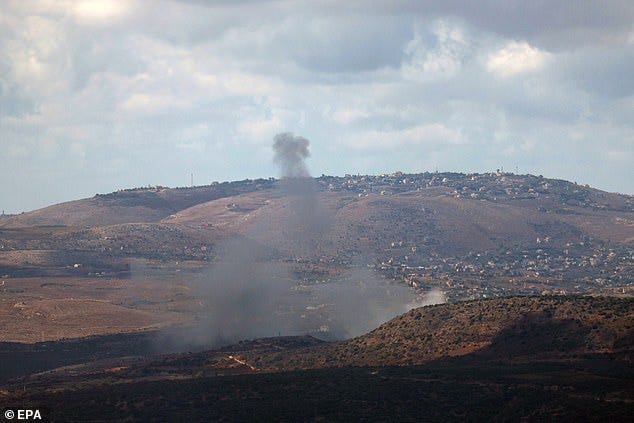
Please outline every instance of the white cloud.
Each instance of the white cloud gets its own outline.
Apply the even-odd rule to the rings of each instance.
[[[253,151],[266,151],[275,132],[292,131],[310,139],[315,173],[371,172],[380,169],[407,167],[411,170],[445,169],[483,171],[503,165],[581,180],[576,174],[595,175],[598,186],[631,193],[634,188],[626,160],[632,158],[632,48],[631,9],[610,3],[575,2],[577,14],[570,15],[568,2],[557,3],[547,11],[527,1],[515,8],[500,7],[501,0],[483,1],[474,8],[472,2],[382,2],[378,5],[352,0],[340,6],[330,2],[185,2],[169,0],[136,1],[3,0],[0,21],[0,129],[0,167],[25,185],[31,180],[49,180],[61,187],[66,169],[75,169],[76,193],[110,189],[116,175],[116,188],[143,183],[182,185],[174,175],[188,175],[194,164],[212,180],[274,175],[274,166]],[[26,198],[22,193],[38,191],[37,184],[21,187],[0,183],[0,206],[5,209],[28,208],[53,199],[54,192]],[[549,157],[567,155],[570,150],[584,166],[569,165]],[[77,167],[78,157],[100,162],[99,170]],[[607,152],[613,166],[602,174],[601,152]],[[91,170],[109,178],[88,177]]]
[[[255,140],[270,140],[275,134],[281,130],[283,126],[281,120],[276,116],[272,116],[271,118],[265,119],[258,119],[252,120],[250,119],[241,121],[237,126],[237,131],[242,134],[247,136]]]
[[[465,60],[469,45],[466,36],[461,28],[444,20],[438,20],[433,24],[430,32],[436,40],[432,46],[420,30],[416,30],[415,37],[406,45],[405,52],[409,60],[402,65],[402,71],[404,78],[418,82],[433,81],[439,79],[449,79],[459,73]]]
[[[283,85],[276,82],[272,79],[267,77],[241,72],[228,72],[222,76],[221,81],[223,87],[227,94],[231,95],[254,96],[260,96],[273,95],[279,92],[283,89]]]
[[[489,55],[486,62],[486,70],[504,78],[513,76],[542,69],[547,63],[551,56],[550,54],[531,46],[525,42],[521,42],[511,41],[502,48]]]
[[[186,109],[190,103],[186,100],[182,98],[177,98],[172,96],[160,94],[156,94],[134,93],[127,97],[120,105],[120,110],[126,113],[134,113],[140,115],[149,115],[162,113],[177,109]]]
[[[350,108],[343,108],[336,111],[332,114],[332,119],[336,122],[343,125],[347,125],[360,120],[370,117],[370,113],[366,110]]]
[[[130,1],[116,0],[83,0],[72,3],[72,14],[82,22],[93,23],[101,22],[113,19],[122,16],[129,10]]]
[[[175,145],[178,149],[188,153],[202,154],[205,153],[207,147],[206,143],[202,140],[185,141],[179,142]]]
[[[385,151],[394,150],[401,150],[409,148],[422,147],[430,149],[436,149],[441,146],[458,145],[464,143],[465,140],[460,133],[439,123],[432,123],[396,130],[388,130],[382,131],[374,130],[363,132],[349,136],[346,141],[347,145],[355,149],[362,150],[381,150]]]

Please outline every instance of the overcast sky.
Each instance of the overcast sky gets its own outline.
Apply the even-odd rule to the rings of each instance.
[[[500,168],[587,183],[601,189],[634,195],[634,1],[479,0],[407,1],[124,1],[2,0],[0,7],[0,208],[15,213],[59,202],[144,185],[186,186],[193,171],[195,184],[278,175],[272,160],[272,137],[287,130],[311,140],[309,166],[313,175],[328,174],[442,171],[485,172]]]

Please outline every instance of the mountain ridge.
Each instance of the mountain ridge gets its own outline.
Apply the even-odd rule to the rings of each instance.
[[[119,207],[115,209],[119,213],[128,208],[140,207],[135,210],[137,217],[152,221],[167,217],[172,213],[209,201],[248,192],[271,188],[280,181],[270,178],[261,179],[224,182],[203,186],[171,188],[162,186],[125,189],[106,194],[97,194],[93,197],[55,204],[39,209],[5,217],[0,226],[13,227],[38,225],[51,226],[59,225],[74,226],[99,223],[81,217],[74,221],[65,221],[63,215],[68,209],[62,206],[85,208],[99,206]],[[336,189],[356,192],[372,183],[379,189],[389,186],[397,192],[404,192],[404,188],[409,189],[421,189],[423,185],[411,183],[415,179],[425,178],[425,187],[436,187],[456,188],[457,183],[472,182],[476,179],[514,179],[520,181],[539,181],[542,186],[550,184],[558,186],[565,192],[565,199],[594,199],[598,206],[606,207],[606,201],[602,205],[598,200],[602,198],[616,202],[621,196],[624,204],[619,204],[616,208],[622,211],[634,211],[634,199],[632,195],[608,192],[560,179],[552,179],[528,174],[518,175],[507,173],[475,173],[469,174],[453,172],[406,174],[399,171],[392,174],[376,175],[360,175],[332,176],[324,175],[313,179],[317,181],[321,190],[328,189],[330,184],[336,183],[340,185]],[[124,215],[119,219],[105,218],[104,223],[134,223],[132,216]],[[480,192],[465,190],[466,195],[477,194],[473,198],[490,198]],[[496,190],[497,195],[510,195],[502,190]],[[58,211],[62,216],[55,217],[56,208],[62,208]],[[525,194],[534,194],[534,187],[532,191],[527,190]],[[47,213],[54,216],[47,217]]]

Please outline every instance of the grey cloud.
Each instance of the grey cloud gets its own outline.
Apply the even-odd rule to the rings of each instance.
[[[0,58],[0,136],[5,154],[0,159],[4,171],[16,176],[23,189],[2,192],[3,208],[32,208],[90,193],[143,184],[181,185],[192,168],[205,181],[275,175],[274,165],[260,157],[271,157],[269,138],[282,129],[304,134],[312,140],[312,166],[316,173],[382,172],[400,169],[414,171],[446,167],[482,171],[508,157],[541,174],[541,166],[558,175],[546,156],[516,153],[535,139],[572,146],[578,134],[602,141],[606,147],[579,143],[578,158],[589,157],[597,169],[575,171],[598,176],[597,150],[631,152],[632,100],[632,2],[560,2],[456,1],[307,2],[135,1],[128,13],[99,24],[77,20],[57,6],[10,2],[2,5]],[[337,143],[367,133],[389,133],[435,124],[448,128],[449,133],[460,133],[466,144],[459,147],[439,142],[410,151],[378,148],[347,150]],[[551,53],[545,66],[506,78],[487,72],[486,57],[514,40]],[[26,180],[60,179],[65,169],[73,169],[77,190],[61,188],[25,199],[19,193],[35,192]],[[589,182],[628,193],[633,190],[628,166],[616,159],[612,178],[607,174]],[[444,48],[433,28],[441,21],[467,37],[463,50]],[[402,70],[408,65],[420,72],[427,58],[453,61],[430,77],[413,78]],[[79,162],[69,153],[73,144],[81,144],[87,164],[99,162],[105,169],[119,168],[118,173],[79,168]],[[486,149],[493,138],[507,143],[504,149]],[[28,68],[28,51],[41,67]],[[417,36],[416,50],[406,49]],[[130,165],[140,159],[142,168]],[[565,174],[574,176],[574,167]]]
[[[180,46],[195,47],[207,44],[220,39],[227,31],[236,30],[247,33],[269,22],[282,23],[286,16],[278,1],[264,1],[250,0],[230,1],[222,0],[218,1],[192,0],[155,0],[141,2],[134,10],[132,18],[134,25],[133,31],[140,34],[149,34],[154,38],[166,41]]]
[[[554,73],[561,81],[570,80],[583,90],[606,99],[617,99],[634,95],[634,78],[630,77],[634,74],[634,44],[621,47],[603,48],[591,48],[580,50],[562,57],[559,65],[554,69]]]
[[[412,35],[411,19],[404,20],[398,17],[382,17],[336,16],[332,18],[320,16],[306,16],[302,15],[291,17],[284,15],[272,17],[256,25],[248,24],[238,24],[233,26],[216,39],[210,40],[206,48],[214,54],[223,57],[239,58],[243,66],[254,71],[268,74],[301,79],[303,72],[306,78],[329,78],[333,81],[363,72],[367,72],[388,67],[396,67],[400,64],[404,46]]]
[[[0,80],[0,119],[5,116],[19,117],[28,114],[34,113],[36,110],[36,103],[32,98],[28,96],[20,86],[14,83]]]
[[[105,72],[112,72],[129,76],[142,72],[147,67],[138,51],[131,50],[135,44],[126,33],[120,34],[107,32],[87,33],[78,28],[74,28],[72,37],[75,41],[74,48],[67,53],[71,62],[72,80],[72,87],[76,90],[83,90],[91,76],[97,74]]]
[[[554,2],[547,0],[526,1],[520,0],[485,0],[479,1],[447,0],[442,2],[431,0],[385,0],[373,3],[372,12],[381,14],[412,15],[423,17],[454,16],[485,31],[492,32],[509,38],[525,38],[544,47],[556,49],[572,48],[581,45],[613,41],[623,42],[623,35],[631,32],[634,19],[634,4],[628,0],[610,0],[598,2],[591,0],[567,0]],[[342,13],[369,13],[366,1],[353,1],[339,7]],[[337,8],[341,2],[329,1],[316,6],[323,12],[331,8]]]
[[[295,47],[291,53],[301,66],[320,72],[355,72],[372,70],[383,67],[397,67],[401,61],[403,47],[412,36],[411,25],[404,25],[403,20],[396,17],[370,18],[354,17],[327,21],[321,20],[321,24],[316,24],[311,32],[299,35],[300,39],[293,41]],[[289,39],[293,38],[293,34],[287,34]]]

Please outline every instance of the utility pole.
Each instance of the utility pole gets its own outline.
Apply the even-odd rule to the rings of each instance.
[[[193,173],[191,173],[191,180],[190,187],[193,187],[194,185]]]

